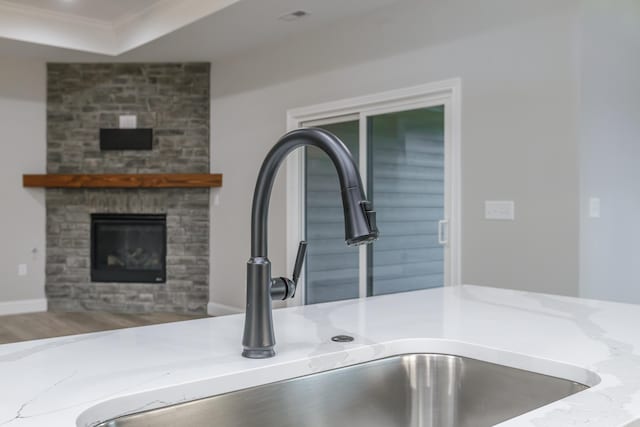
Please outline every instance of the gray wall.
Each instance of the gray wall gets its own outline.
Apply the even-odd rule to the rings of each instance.
[[[46,77],[44,61],[30,60],[19,60],[15,58],[0,57],[0,192],[2,199],[0,221],[0,302],[44,298],[44,274],[45,224],[44,191],[36,189],[26,190],[22,188],[22,173],[44,173],[46,164],[46,143],[45,136],[46,106]],[[18,264],[27,264],[29,273],[25,276],[17,276]]]
[[[480,2],[435,0],[410,2],[314,32],[212,64],[212,169],[225,173],[225,185],[219,193],[219,205],[212,208],[211,299],[217,303],[240,308],[244,303],[245,261],[249,254],[249,221],[251,196],[258,168],[268,149],[285,130],[285,113],[287,109],[457,77],[463,78],[462,183],[463,282],[572,295],[578,294],[578,156],[577,151],[578,57],[575,51],[578,1],[489,0]],[[281,172],[272,197],[270,223],[270,253],[275,275],[288,274],[285,268],[285,174]],[[516,201],[516,222],[488,222],[483,219],[483,201],[487,199],[510,199]]]
[[[587,297],[640,303],[640,74],[640,3],[635,0],[620,0],[610,1],[584,0],[581,30],[581,71],[582,89],[580,130],[581,192],[580,292]],[[602,205],[601,219],[588,218],[588,200],[591,196],[600,198]]]

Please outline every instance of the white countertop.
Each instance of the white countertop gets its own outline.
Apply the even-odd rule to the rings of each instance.
[[[277,357],[265,360],[251,360],[240,357],[243,316],[237,315],[4,345],[0,345],[0,426],[89,426],[117,416],[388,356],[417,352],[430,352],[455,354],[566,378],[594,387],[504,423],[500,426],[568,426],[617,427],[640,417],[640,306],[587,300],[473,286],[461,286],[278,310],[274,312]],[[356,337],[353,343],[342,344],[329,341],[336,334],[348,334]]]

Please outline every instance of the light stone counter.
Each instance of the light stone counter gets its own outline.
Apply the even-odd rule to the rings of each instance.
[[[12,344],[0,346],[0,426],[89,426],[117,416],[398,354],[424,352],[455,354],[565,378],[592,386],[587,390],[504,423],[500,426],[597,427],[622,426],[640,416],[640,306],[595,301],[473,286],[463,286],[278,310],[274,312],[278,356],[267,360],[251,360],[240,357],[243,316],[237,315]],[[338,334],[349,334],[357,338],[351,343],[334,343],[329,338]]]

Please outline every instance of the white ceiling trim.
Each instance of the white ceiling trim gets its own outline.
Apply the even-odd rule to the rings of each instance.
[[[140,10],[134,11],[130,13],[124,15],[118,19],[113,22],[113,27],[121,27],[125,26],[133,21],[146,15],[151,14],[160,9],[165,9],[171,6],[171,2],[180,4],[180,1],[170,0],[163,0],[148,6]]]
[[[0,0],[0,37],[33,43],[114,56],[124,53],[174,31],[193,22],[222,10],[241,0],[165,0],[140,11],[133,13],[113,22],[100,20],[48,10],[26,5],[21,5]]]
[[[3,0],[0,0],[0,13],[5,14],[20,14],[20,15],[43,19],[50,19],[56,21],[63,21],[67,23],[75,23],[98,26],[108,29],[113,28],[113,24],[109,21],[105,20],[94,19],[87,17],[50,10],[25,4],[19,4]]]
[[[112,54],[117,50],[115,45],[116,40],[112,26],[105,26],[102,22],[82,17],[76,17],[69,15],[48,11],[32,7],[17,6],[4,2],[0,2],[0,36],[8,39],[24,41],[39,44],[85,51]]]
[[[129,51],[205,17],[216,13],[240,0],[167,0],[152,6],[121,23],[115,27],[115,33],[119,38],[119,54]]]

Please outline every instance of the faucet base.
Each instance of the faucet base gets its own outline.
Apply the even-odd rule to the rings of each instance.
[[[275,352],[272,347],[268,349],[244,349],[242,353],[243,357],[255,359],[261,359],[270,358],[275,356]]]

